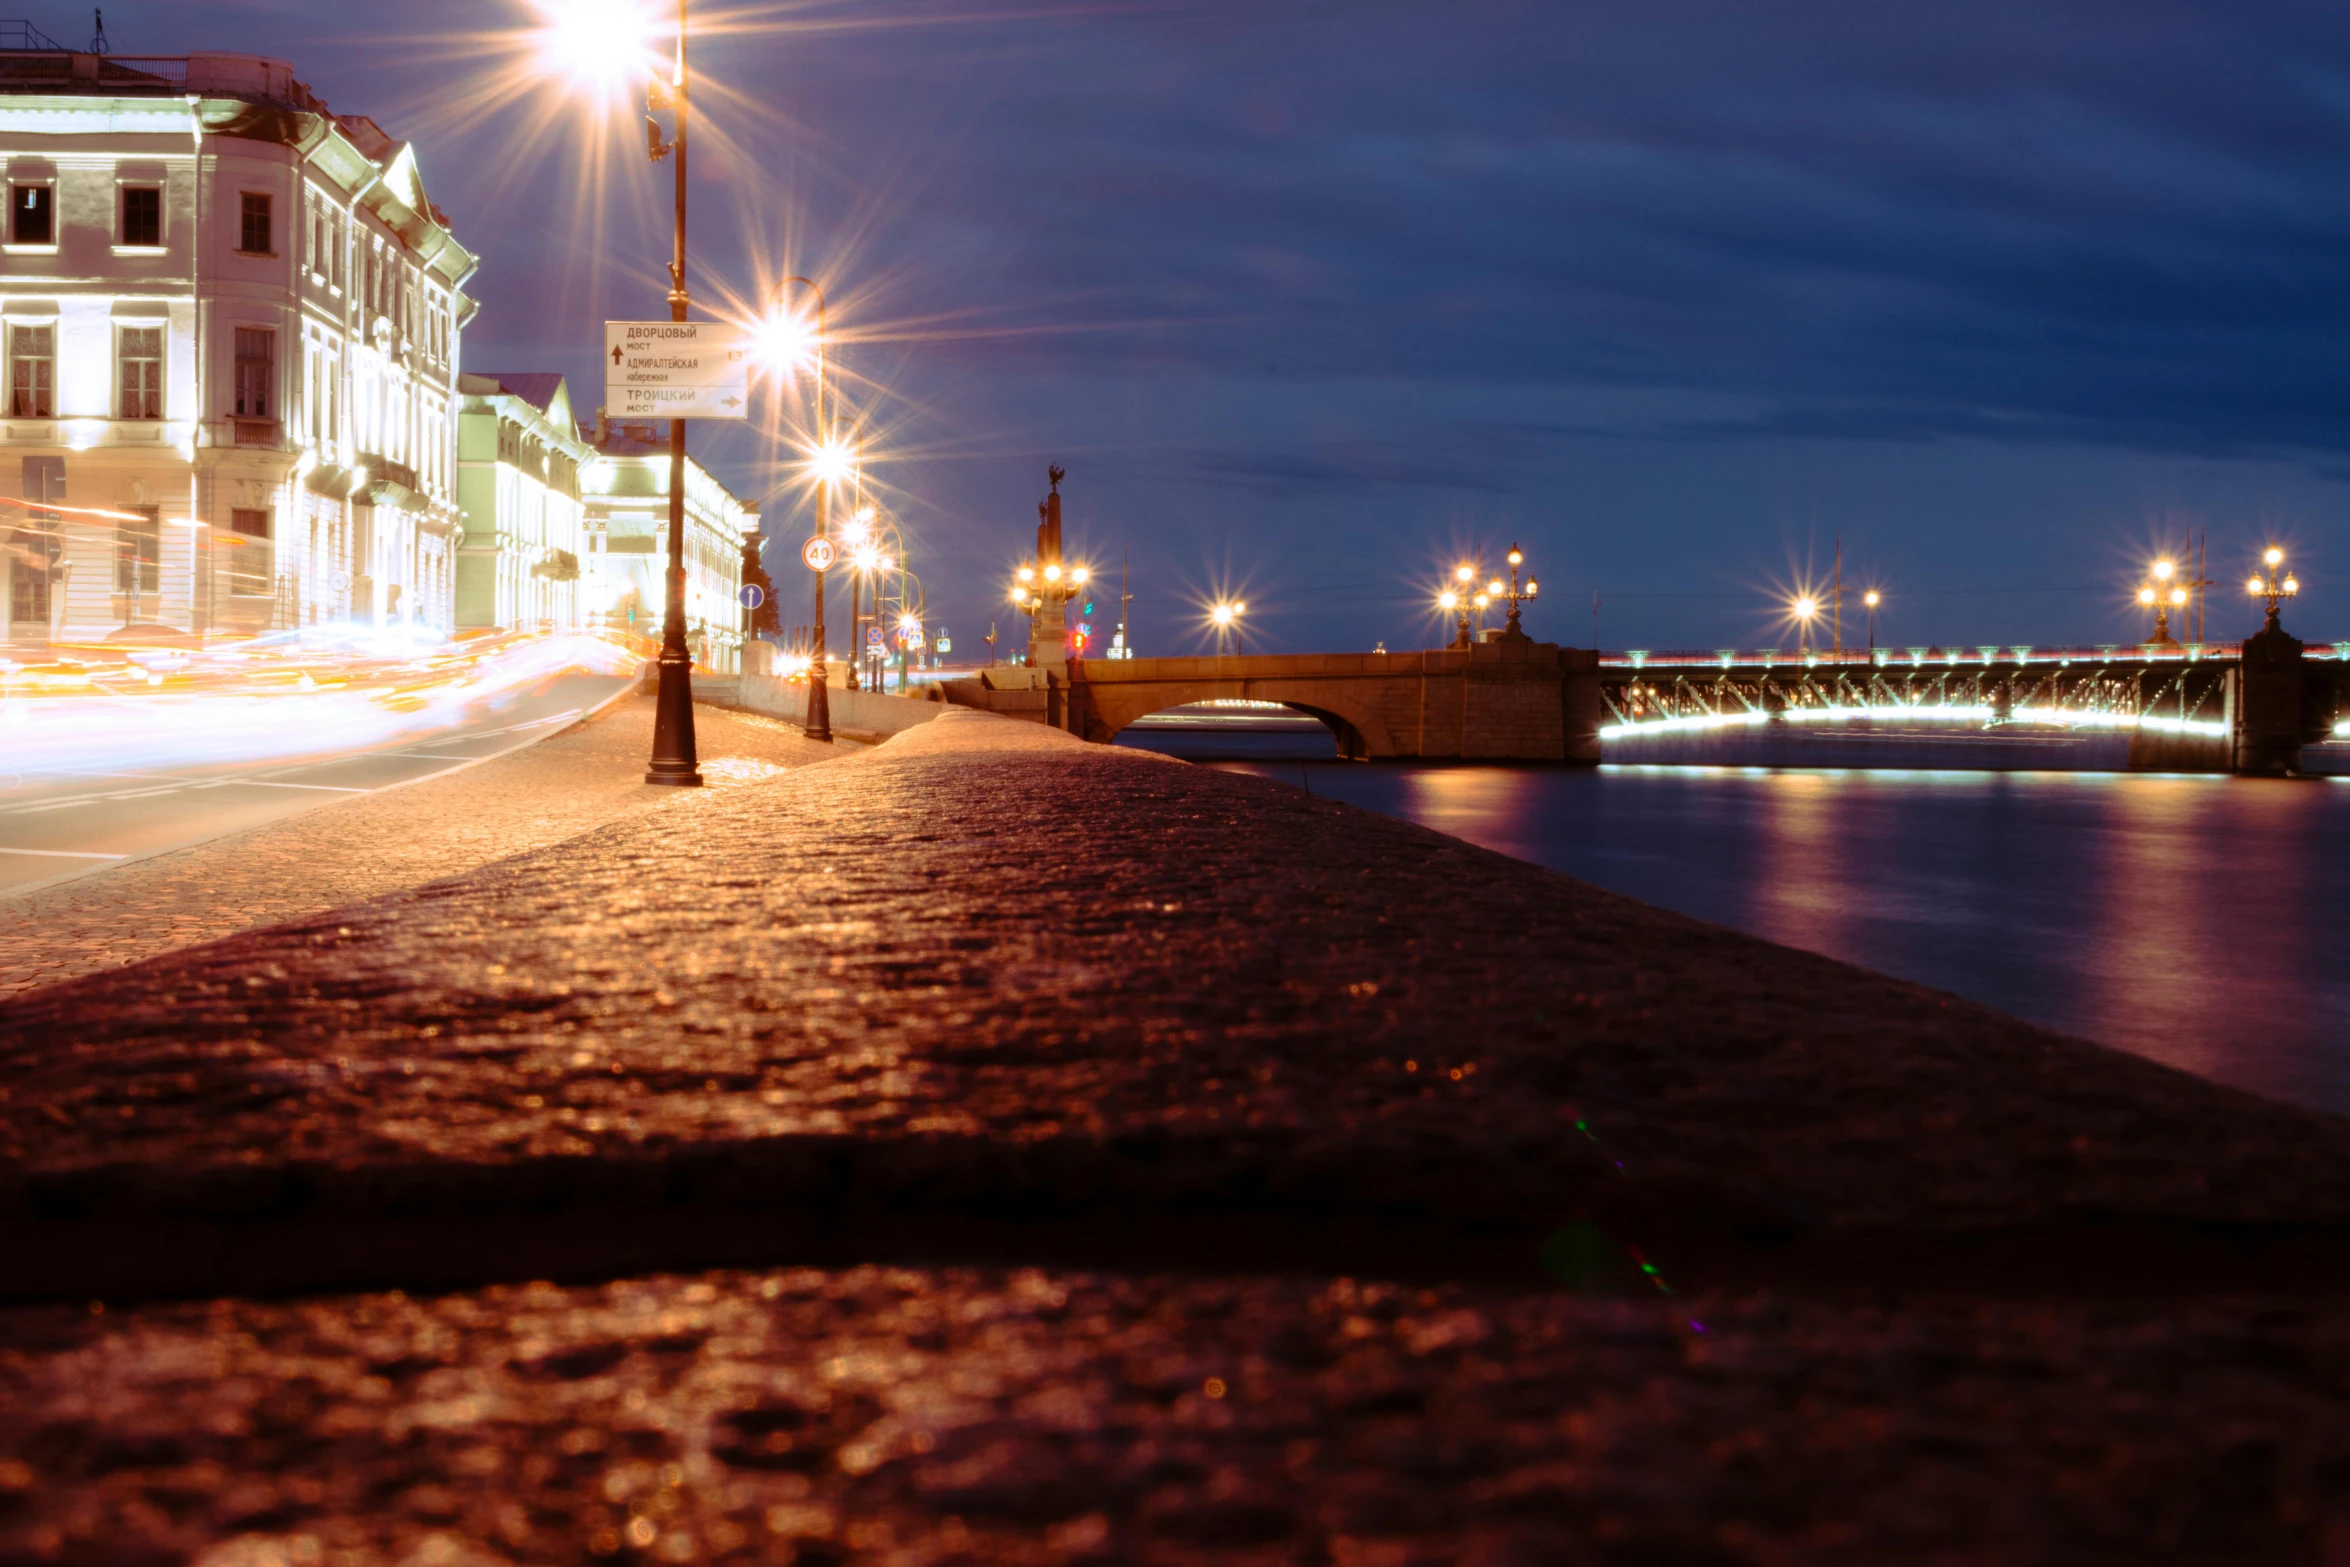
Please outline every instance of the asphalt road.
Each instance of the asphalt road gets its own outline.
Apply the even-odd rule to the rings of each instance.
[[[536,690],[521,692],[453,727],[390,741],[376,748],[340,752],[289,763],[281,757],[249,763],[214,763],[123,771],[54,769],[0,774],[0,894],[46,884],[154,853],[212,839],[343,799],[417,781],[507,753],[556,733],[634,683],[624,677],[583,674],[561,676]]]

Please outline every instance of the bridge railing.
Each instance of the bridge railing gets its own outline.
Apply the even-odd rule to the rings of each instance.
[[[1883,647],[1873,650],[1637,650],[1600,654],[1600,666],[1610,670],[1741,668],[1850,670],[2017,665],[2126,664],[2190,664],[2207,660],[2233,660],[2241,656],[2241,642],[2161,645],[2116,644],[2072,647],[1972,646]],[[2350,659],[2350,643],[2308,645],[2304,657]]]

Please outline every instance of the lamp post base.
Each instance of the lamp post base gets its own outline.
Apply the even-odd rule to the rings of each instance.
[[[700,787],[704,783],[698,769],[692,710],[691,661],[663,656],[659,662],[654,746],[643,781],[650,785]]]

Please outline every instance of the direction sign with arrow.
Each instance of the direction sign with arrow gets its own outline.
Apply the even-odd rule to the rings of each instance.
[[[665,322],[607,322],[607,404],[615,417],[625,419],[746,419],[751,349],[747,331],[735,324],[709,321]]]

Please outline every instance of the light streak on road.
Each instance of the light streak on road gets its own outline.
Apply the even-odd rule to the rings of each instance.
[[[626,675],[638,667],[643,655],[613,641],[590,635],[509,635],[451,643],[404,639],[351,629],[315,628],[250,642],[189,649],[86,650],[90,656],[25,666],[0,657],[0,789],[37,774],[285,761],[408,744],[491,716],[566,674]]]

